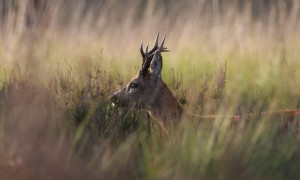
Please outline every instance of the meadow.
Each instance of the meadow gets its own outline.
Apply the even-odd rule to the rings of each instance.
[[[107,1],[85,0],[63,1],[29,0],[25,1],[1,0],[0,6],[0,179],[298,179],[300,162],[299,117],[292,117],[288,115],[270,116],[260,116],[260,112],[300,109],[300,63],[299,59],[300,45],[300,4],[298,0],[250,1],[235,0],[228,2],[218,0],[160,1],[119,0]],[[142,64],[139,48],[141,42],[152,46],[157,32],[166,36],[165,46],[171,51],[163,54],[163,63],[162,77],[186,111],[200,115],[221,115],[210,121],[197,121],[186,118],[180,126],[168,129],[168,136],[164,135],[158,124],[145,111],[113,106],[108,97],[127,83],[138,71]],[[232,125],[229,115],[256,113],[255,117],[241,119],[239,123]]]

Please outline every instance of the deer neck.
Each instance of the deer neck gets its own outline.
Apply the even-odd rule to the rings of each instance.
[[[171,121],[176,122],[180,121],[183,111],[183,110],[180,104],[179,104],[174,96],[170,90],[164,82],[162,81],[160,84],[160,88],[157,89],[157,92],[155,92],[156,96],[152,100],[147,109],[151,116],[163,122],[169,122]]]

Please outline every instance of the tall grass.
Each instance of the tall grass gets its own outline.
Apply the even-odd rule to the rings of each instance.
[[[172,51],[163,55],[164,65],[162,76],[186,111],[198,114],[217,114],[226,115],[282,109],[298,109],[300,105],[300,80],[298,54],[300,48],[299,23],[299,4],[298,0],[282,1],[205,1],[114,1],[49,1],[39,0],[13,1],[5,0],[0,2],[0,40],[0,80],[0,179],[184,179],[296,179],[299,175],[299,117],[292,119],[287,116],[266,117],[262,116],[243,120],[237,124],[231,124],[229,119],[219,117],[213,121],[200,123],[186,118],[184,123],[175,129],[169,129],[169,136],[164,136],[159,126],[146,112],[127,108],[119,108],[112,106],[108,98],[113,92],[125,85],[142,64],[138,49],[141,42],[152,44],[157,32],[167,35],[166,46]]]

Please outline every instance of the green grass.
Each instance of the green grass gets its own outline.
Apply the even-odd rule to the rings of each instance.
[[[201,115],[206,114],[228,115],[250,113],[256,113],[281,109],[300,109],[300,104],[299,37],[299,18],[294,15],[300,12],[295,0],[287,13],[282,9],[276,9],[277,0],[263,16],[259,10],[257,17],[250,13],[256,9],[244,4],[239,8],[235,2],[220,5],[217,15],[213,13],[209,1],[205,1],[208,5],[201,9],[201,2],[191,1],[183,5],[180,1],[133,2],[129,4],[117,1],[90,5],[75,5],[68,2],[61,4],[53,1],[48,8],[56,12],[39,12],[41,17],[47,19],[51,25],[47,26],[38,20],[33,29],[25,29],[20,22],[14,23],[18,18],[22,20],[25,16],[9,2],[8,13],[0,13],[2,18],[0,50],[0,101],[0,179],[197,179],[297,179],[300,175],[298,169],[300,160],[299,117],[290,122],[289,116],[278,116],[270,117],[260,116],[244,119],[239,124],[231,124],[229,119],[220,117],[212,121],[200,122],[185,118],[185,122],[175,128],[168,128],[169,136],[165,136],[156,121],[150,118],[146,112],[127,108],[119,108],[112,105],[108,99],[110,95],[128,82],[141,65],[139,45],[142,40],[151,46],[157,31],[167,35],[166,45],[171,51],[163,54],[164,65],[162,74],[163,78],[186,111]],[[283,18],[282,23],[277,17]]]

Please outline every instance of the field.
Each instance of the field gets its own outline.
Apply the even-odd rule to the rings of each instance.
[[[300,145],[299,116],[293,117],[289,115],[263,116],[258,114],[269,111],[300,109],[300,4],[298,0],[257,0],[249,1],[235,0],[226,2],[219,0],[162,1],[132,0],[97,1],[93,0],[52,0],[29,0],[25,1],[1,0],[0,6],[0,179],[214,179],[298,179],[300,175]],[[198,121],[186,118],[180,126],[168,129],[169,134],[165,135],[157,122],[144,111],[113,106],[108,97],[127,83],[138,71],[142,63],[139,47],[141,42],[152,46],[157,32],[166,36],[165,46],[171,51],[163,54],[163,63],[162,77],[186,111],[200,115],[220,115],[216,119],[208,121]],[[242,118],[239,123],[232,124],[229,115],[254,113],[259,115],[249,118]]]

